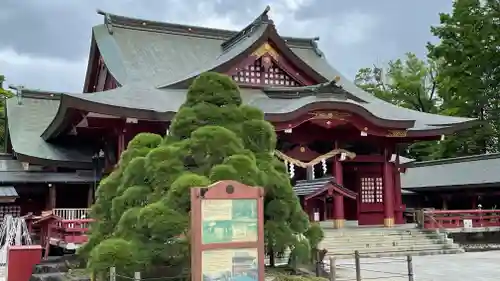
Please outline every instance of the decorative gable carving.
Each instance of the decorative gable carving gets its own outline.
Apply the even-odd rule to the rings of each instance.
[[[255,85],[274,86],[302,86],[302,84],[293,78],[284,71],[276,64],[267,57],[263,57],[256,60],[251,64],[244,67],[243,69],[232,76],[235,81],[241,84]]]
[[[232,76],[235,81],[241,84],[251,86],[270,86],[291,87],[304,86],[312,84],[301,72],[293,67],[269,42],[266,42],[253,51],[250,56],[243,61],[238,66],[233,68],[228,74]]]

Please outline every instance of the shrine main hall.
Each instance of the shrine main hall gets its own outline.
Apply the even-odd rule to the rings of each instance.
[[[21,214],[46,210],[90,207],[98,181],[112,170],[130,140],[140,132],[165,134],[173,117],[185,99],[189,84],[201,73],[211,71],[227,74],[239,85],[244,103],[263,110],[266,119],[274,125],[278,138],[276,156],[285,163],[302,205],[312,220],[333,220],[334,227],[342,227],[346,220],[356,221],[360,225],[392,225],[404,223],[400,173],[404,170],[399,152],[408,144],[429,140],[438,140],[443,136],[471,127],[476,120],[418,112],[388,103],[359,88],[339,73],[329,62],[318,46],[318,38],[281,37],[269,15],[268,8],[241,30],[233,31],[131,18],[102,12],[104,23],[93,27],[87,71],[82,93],[51,92],[17,87],[15,97],[7,100],[7,153],[2,159],[7,162],[1,184],[15,187],[14,201],[3,204],[13,212]]]

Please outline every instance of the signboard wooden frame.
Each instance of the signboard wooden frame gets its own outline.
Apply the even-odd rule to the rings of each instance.
[[[258,281],[264,281],[265,275],[265,265],[264,261],[265,257],[264,240],[264,216],[263,207],[264,190],[259,187],[248,186],[238,182],[229,180],[227,181],[220,181],[211,185],[212,186],[191,189],[191,270],[192,272],[191,277],[192,281],[203,281],[203,252],[212,250],[251,249],[256,249],[257,253],[257,259]],[[255,241],[220,243],[203,243],[203,226],[202,205],[204,200],[240,200],[242,199],[251,199],[256,200],[257,224],[257,233]]]

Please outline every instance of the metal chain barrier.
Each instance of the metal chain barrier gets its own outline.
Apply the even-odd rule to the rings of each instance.
[[[190,278],[190,274],[180,274],[176,276],[153,277],[147,278],[142,278],[140,272],[135,272],[133,277],[119,274],[116,273],[116,269],[115,267],[111,267],[109,271],[109,280],[112,281],[116,281],[117,277],[122,278],[126,280],[144,281],[167,280],[186,280]]]
[[[325,269],[329,274],[329,281],[352,281],[375,280],[382,280],[392,281],[403,280],[414,281],[413,266],[412,256],[407,256],[404,258],[391,258],[389,257],[378,260],[370,258],[370,260],[365,262],[361,259],[369,257],[362,257],[357,250],[354,253],[354,263],[347,263],[337,264],[337,261],[335,257],[330,257],[329,263],[325,264]],[[397,272],[389,270],[382,270],[372,267],[383,264],[396,264],[398,263],[403,263],[407,264],[405,272]]]

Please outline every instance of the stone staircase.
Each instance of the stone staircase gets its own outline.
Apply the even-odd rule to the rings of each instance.
[[[34,267],[31,278],[30,277],[29,281],[90,281],[90,277],[85,274],[72,274],[72,270],[69,265],[76,261],[76,256],[61,256],[59,257],[50,257]]]
[[[363,257],[388,257],[392,256],[449,254],[462,253],[465,252],[460,246],[454,243],[452,239],[448,238],[446,234],[423,230],[417,228],[412,225],[397,226],[393,228],[373,227],[356,227],[340,229],[341,230],[333,229],[331,225],[322,224],[325,233],[325,237],[319,247],[328,250],[327,256],[334,256],[338,258],[349,258],[354,255],[354,251],[358,250]]]

